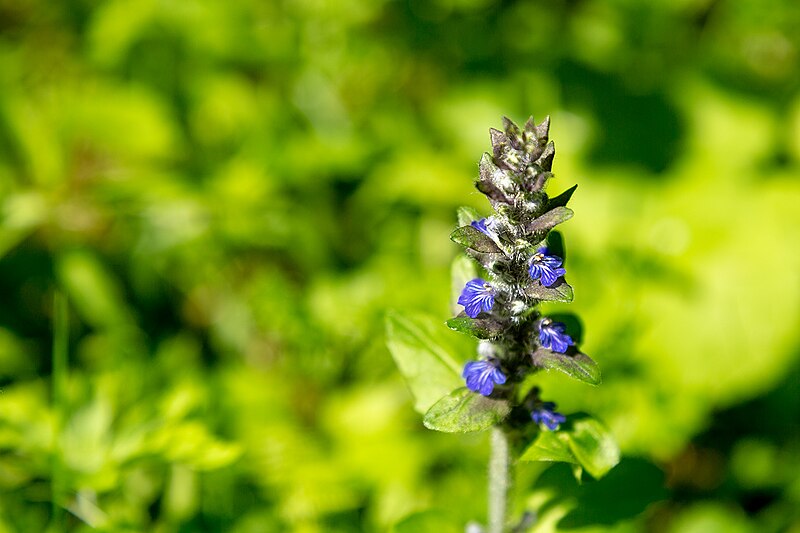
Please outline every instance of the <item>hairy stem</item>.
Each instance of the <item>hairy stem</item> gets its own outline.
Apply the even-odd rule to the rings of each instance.
[[[507,513],[508,497],[510,485],[510,461],[508,435],[499,427],[493,427],[491,433],[491,453],[489,464],[488,509],[488,533],[504,533]]]

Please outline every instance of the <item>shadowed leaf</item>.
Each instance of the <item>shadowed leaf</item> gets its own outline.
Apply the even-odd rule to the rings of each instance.
[[[559,195],[555,197],[550,199],[547,205],[547,211],[553,210],[558,207],[562,207],[566,205],[577,188],[576,184]]]
[[[563,237],[559,231],[554,230],[548,233],[546,241],[546,246],[547,246],[549,255],[553,255],[561,258],[564,263],[566,262],[566,252]]]
[[[549,301],[572,302],[574,295],[572,287],[561,278],[556,283],[549,287],[542,286],[538,281],[531,284],[526,290],[526,294],[530,297],[540,300]]]
[[[549,313],[546,315],[554,321],[563,323],[566,327],[566,331],[574,341],[576,345],[580,345],[583,341],[583,324],[579,317],[571,313],[557,313],[551,314]]]
[[[495,337],[500,334],[503,330],[502,324],[491,318],[484,319],[478,318],[471,318],[467,316],[458,316],[447,320],[446,324],[450,329],[476,337],[480,339],[487,339]]]
[[[456,229],[450,236],[451,240],[472,250],[483,253],[502,253],[502,251],[492,239],[477,229],[468,225]]]
[[[548,231],[557,225],[570,219],[574,214],[572,210],[566,207],[561,206],[548,211],[537,218],[527,226],[527,230],[533,232],[543,232]]]

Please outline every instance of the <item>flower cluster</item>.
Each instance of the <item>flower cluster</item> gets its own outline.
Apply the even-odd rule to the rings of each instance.
[[[537,424],[543,424],[548,429],[552,431],[558,429],[559,425],[566,421],[566,417],[562,414],[555,411],[556,404],[552,402],[541,402],[538,406],[534,408],[531,414],[532,420]]]
[[[552,286],[558,279],[566,274],[566,270],[561,267],[563,260],[559,257],[552,255],[548,255],[548,247],[540,247],[530,260],[529,274],[533,280],[540,280],[541,284],[546,287]]]
[[[560,364],[562,360],[576,353],[574,337],[567,330],[567,325],[540,314],[537,305],[543,301],[571,301],[573,291],[564,279],[567,273],[557,239],[548,240],[553,227],[571,217],[573,212],[565,206],[575,187],[552,199],[543,191],[549,179],[555,150],[548,138],[549,118],[537,125],[530,118],[522,130],[510,120],[504,119],[504,131],[491,130],[492,154],[485,154],[480,163],[480,175],[476,183],[478,190],[487,196],[495,212],[491,216],[474,219],[454,232],[452,239],[464,246],[467,252],[487,273],[467,281],[457,301],[465,309],[455,327],[482,338],[490,348],[484,358],[466,363],[462,375],[469,390],[481,395],[498,399],[513,398],[515,388],[528,374]],[[564,415],[555,411],[555,403],[540,400],[536,388],[531,397],[518,405],[528,410],[531,421],[543,428],[555,430],[567,420]]]

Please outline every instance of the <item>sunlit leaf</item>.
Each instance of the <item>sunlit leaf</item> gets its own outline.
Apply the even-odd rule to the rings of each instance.
[[[546,245],[548,249],[548,254],[560,257],[565,263],[566,259],[566,251],[563,237],[559,231],[553,230],[548,233],[546,241]]]
[[[386,324],[387,345],[399,370],[404,377],[415,399],[415,409],[423,414],[440,398],[459,386],[464,384],[460,376],[464,357],[453,350],[454,342],[444,336],[459,338],[447,331],[442,324],[418,316],[412,317],[393,312],[387,315]]]
[[[519,459],[523,461],[542,461],[574,463],[578,461],[571,451],[569,446],[568,439],[564,431],[551,431],[541,430],[534,441],[523,453]]]
[[[608,430],[598,421],[588,417],[572,420],[570,430],[566,432],[569,448],[582,466],[595,478],[599,479],[609,472],[620,460],[620,450],[615,440]]]
[[[439,431],[453,433],[460,433],[480,431],[487,429],[505,419],[510,412],[510,404],[505,400],[489,398],[463,387],[442,398],[429,409],[424,418],[424,424],[427,428]]]
[[[462,308],[457,302],[467,282],[480,276],[478,266],[474,260],[465,255],[459,255],[453,261],[451,265],[451,313],[458,314]]]
[[[601,383],[601,379],[600,370],[598,366],[593,360],[583,353],[577,352],[573,354],[563,354],[542,348],[538,348],[532,355],[533,364],[538,367],[550,370],[556,370],[576,379],[593,385],[597,385]]]
[[[479,214],[477,210],[471,207],[466,206],[462,206],[457,209],[458,226],[467,226],[471,224],[471,222],[484,218]]]

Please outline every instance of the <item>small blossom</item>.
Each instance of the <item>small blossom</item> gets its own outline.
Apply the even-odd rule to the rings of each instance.
[[[457,302],[457,303],[464,306],[466,314],[472,318],[476,318],[481,311],[489,312],[494,304],[494,298],[495,292],[493,287],[487,282],[481,278],[477,278],[467,282]]]
[[[551,431],[558,429],[559,425],[566,421],[566,417],[562,414],[555,411],[556,404],[552,402],[543,402],[531,412],[531,417],[534,422],[538,424],[543,424]]]
[[[493,361],[482,360],[480,361],[471,361],[467,362],[462,373],[462,377],[465,378],[467,387],[474,392],[477,392],[485,396],[489,396],[492,392],[495,384],[501,385],[506,382],[506,377]]]
[[[555,283],[559,277],[563,276],[567,271],[561,267],[563,260],[557,256],[548,255],[548,249],[542,246],[531,259],[529,270],[530,275],[532,279],[539,280],[543,286],[549,287]]]
[[[496,239],[497,235],[495,231],[495,220],[491,217],[483,218],[479,220],[472,221],[470,225],[483,233],[492,239]]]
[[[568,347],[573,344],[573,340],[566,332],[566,326],[560,322],[554,322],[549,318],[545,318],[541,320],[539,327],[539,340],[542,347],[560,353],[565,353]]]

